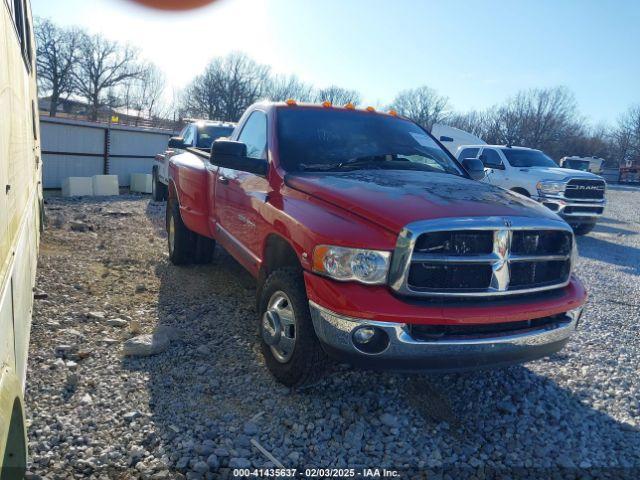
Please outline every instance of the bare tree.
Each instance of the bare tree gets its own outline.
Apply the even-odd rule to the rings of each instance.
[[[447,118],[442,120],[444,124],[466,131],[482,139],[490,137],[492,133],[494,121],[494,110],[490,109],[485,111],[471,111],[464,113],[451,113]]]
[[[592,156],[610,159],[612,152],[611,146],[612,146],[609,129],[602,125],[594,127],[585,126],[566,136],[556,147],[556,158],[561,158],[565,156]],[[549,150],[542,148],[546,151]]]
[[[510,99],[495,111],[496,138],[491,140],[501,143],[519,145],[542,149],[554,158],[560,158],[564,154],[563,146],[569,138],[584,135],[584,120],[578,116],[576,102],[572,93],[565,87],[556,87],[543,89],[533,89],[520,92]]]
[[[153,64],[149,63],[141,66],[140,75],[127,81],[124,89],[125,93],[123,97],[124,103],[128,112],[131,108],[137,119],[136,125],[141,118],[145,118],[150,121],[159,115],[163,108],[162,99],[165,89],[165,75]]]
[[[346,89],[332,84],[331,86],[324,88],[318,90],[313,97],[314,101],[320,103],[326,101],[328,101],[337,106],[341,106],[350,103],[354,105],[361,103],[361,96],[359,92],[355,90]]]
[[[314,88],[310,85],[306,84],[298,79],[295,75],[286,76],[282,75],[275,75],[270,79],[266,94],[267,98],[273,101],[283,101],[291,98],[301,102],[312,102],[315,97]]]
[[[187,113],[184,109],[183,102],[183,93],[175,88],[172,88],[170,100],[166,106],[165,112],[166,117],[174,122],[178,122],[180,118],[186,117]]]
[[[106,39],[100,35],[88,35],[84,34],[82,39],[79,58],[73,75],[75,88],[80,95],[87,100],[89,107],[89,118],[97,121],[100,109],[105,106],[112,106],[117,98],[116,90],[127,80],[140,77],[142,69],[137,63],[138,57],[138,51],[127,44],[123,46],[116,42]]]
[[[618,124],[611,134],[611,147],[612,153],[620,165],[626,165],[627,163],[636,162],[640,163],[640,105],[636,105],[629,108],[628,111],[619,118]]]
[[[402,91],[396,96],[391,106],[395,110],[402,115],[412,120],[420,125],[424,128],[430,131],[435,123],[439,123],[446,119],[449,113],[448,98],[440,95],[433,89],[426,86],[416,88]]]
[[[233,53],[223,57],[219,57],[212,60],[203,74],[196,77],[183,93],[183,104],[181,109],[184,114],[212,119],[237,121],[247,107],[267,94],[269,85],[269,67],[257,63],[244,54],[240,53]]]
[[[67,98],[73,91],[73,69],[78,56],[82,33],[77,29],[59,27],[48,19],[38,19],[35,26],[35,33],[37,48],[36,60],[37,64],[37,77],[40,96],[50,95],[50,101],[49,112],[50,116],[56,116],[57,109],[61,98]]]
[[[490,144],[511,144],[541,149],[557,160],[566,155],[587,155],[607,154],[609,147],[608,134],[603,126],[598,129],[590,129],[577,111],[577,106],[573,94],[565,87],[523,90],[503,103],[481,112],[474,111],[462,114],[458,113],[450,114],[445,123],[472,133]]]

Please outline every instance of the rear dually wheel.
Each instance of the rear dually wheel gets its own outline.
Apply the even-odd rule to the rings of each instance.
[[[166,208],[167,214],[167,229],[169,258],[174,265],[183,265],[190,262],[194,253],[194,234],[186,228],[181,217],[178,203],[175,199],[171,199],[167,204]]]

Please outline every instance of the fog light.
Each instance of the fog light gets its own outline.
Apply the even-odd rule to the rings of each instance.
[[[352,339],[354,347],[363,353],[370,354],[372,355],[381,353],[386,350],[389,344],[389,338],[387,333],[381,328],[375,326],[365,325],[354,330],[352,334]]]
[[[360,327],[353,333],[354,342],[361,344],[365,344],[370,342],[372,340],[376,333],[375,329],[372,327]]]

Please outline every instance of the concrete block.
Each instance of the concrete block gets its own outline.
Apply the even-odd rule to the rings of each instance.
[[[152,174],[148,174],[132,173],[130,179],[130,191],[135,192],[152,193]]]
[[[115,196],[119,195],[119,190],[118,175],[96,175],[92,177],[93,191],[93,196]]]
[[[62,183],[62,195],[67,197],[76,196],[93,196],[93,183],[91,177],[69,177],[64,179]]]

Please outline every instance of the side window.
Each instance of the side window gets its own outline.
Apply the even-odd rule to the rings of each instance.
[[[467,158],[476,158],[479,151],[479,148],[464,148],[460,153],[458,157],[459,160],[461,161]]]
[[[23,48],[24,44],[24,19],[23,0],[13,0],[13,4],[14,24],[17,31],[21,48]]]
[[[29,10],[28,10],[26,1],[23,0],[24,24],[25,28],[24,33],[24,43],[23,50],[25,57],[25,59],[28,65],[28,69],[31,70],[32,66],[33,56],[33,50],[31,40],[32,31],[31,30],[31,26],[28,14]]]
[[[194,130],[193,126],[187,126],[185,132],[183,136],[184,139],[184,143],[188,146],[193,146],[195,141],[194,134]]]
[[[38,139],[36,120],[37,118],[36,112],[35,101],[32,100],[31,104],[32,116],[32,125],[34,141]]]
[[[25,0],[9,0],[8,4],[11,12],[12,18],[17,34],[23,58],[28,71],[31,72],[33,55],[31,40],[31,26],[27,15],[28,11]]]
[[[499,154],[496,150],[492,149],[484,149],[480,157],[485,167],[490,168],[505,169],[501,158]]]
[[[266,158],[267,136],[267,121],[265,113],[258,111],[254,111],[245,124],[237,140],[244,143],[247,145],[247,157],[254,158],[262,159]]]

